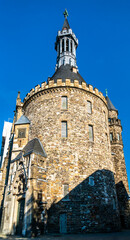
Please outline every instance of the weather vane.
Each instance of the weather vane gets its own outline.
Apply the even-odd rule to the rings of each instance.
[[[107,89],[105,89],[106,97],[108,96],[108,92]]]
[[[69,16],[68,13],[67,9],[65,9],[64,13],[63,13],[65,18],[67,18]]]

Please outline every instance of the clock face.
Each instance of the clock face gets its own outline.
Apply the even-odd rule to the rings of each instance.
[[[26,138],[26,128],[20,128],[22,129],[18,129],[18,138]]]

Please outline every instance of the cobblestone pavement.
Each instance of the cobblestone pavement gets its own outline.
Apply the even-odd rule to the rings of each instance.
[[[88,234],[72,234],[62,235],[58,234],[46,235],[40,237],[34,238],[31,239],[40,240],[130,240],[130,230],[125,230],[125,231],[113,233],[106,233]],[[16,240],[28,240],[29,238],[20,237],[16,236],[6,236],[0,235],[0,240],[11,240],[15,239]]]

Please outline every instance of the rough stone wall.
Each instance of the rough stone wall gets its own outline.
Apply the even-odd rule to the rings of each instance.
[[[25,102],[24,108],[25,114],[29,119],[31,121],[29,133],[29,141],[35,137],[39,137],[47,154],[47,209],[49,210],[53,204],[58,204],[64,198],[63,187],[64,184],[69,184],[69,193],[78,186],[90,176],[99,170],[105,169],[113,172],[113,165],[111,159],[111,151],[109,135],[108,118],[108,110],[105,102],[95,94],[90,91],[86,91],[75,87],[59,87],[46,90],[27,103]],[[68,131],[68,138],[61,138],[61,121],[67,121]],[[61,106],[61,96],[68,96],[68,106],[67,110],[63,110]],[[89,125],[93,125],[94,135],[94,141],[89,141]],[[87,101],[92,102],[92,114],[87,113]],[[98,209],[102,197],[100,194],[100,201],[96,203]],[[108,187],[113,181],[112,177],[108,182]],[[83,220],[80,226],[79,225],[80,231],[83,226]],[[104,187],[104,183],[102,183],[99,188]],[[116,214],[118,224],[119,223],[118,214]],[[110,204],[112,207],[112,199],[110,199]],[[90,218],[90,226],[92,223],[92,218]],[[75,213],[76,218],[78,219],[77,213]],[[104,223],[104,229],[107,228]],[[111,216],[114,220],[114,215]],[[94,216],[98,215],[96,212]],[[91,226],[87,229],[90,230]]]

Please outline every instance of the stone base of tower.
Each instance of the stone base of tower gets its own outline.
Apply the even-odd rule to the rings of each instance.
[[[105,170],[98,170],[90,177],[94,178],[94,185],[90,185],[89,178],[86,179],[82,182],[74,189],[69,193],[69,195],[62,199],[58,202],[53,202],[48,212],[48,232],[63,233],[73,233],[96,232],[105,232],[120,231],[121,229],[120,219],[117,200],[116,193],[114,185],[113,173],[109,171]]]

